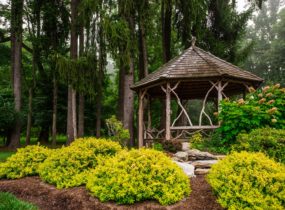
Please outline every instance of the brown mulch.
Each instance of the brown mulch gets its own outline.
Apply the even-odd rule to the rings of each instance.
[[[106,203],[102,203],[97,199],[89,195],[88,191],[83,187],[78,187],[67,189],[58,190],[54,186],[44,183],[37,177],[28,177],[16,180],[4,180],[0,181],[0,191],[5,192],[11,192],[20,199],[33,203],[42,210],[90,210],[88,209],[97,210],[181,210],[224,210],[216,201],[216,199],[212,192],[210,187],[203,176],[198,176],[191,179],[191,187],[192,191],[189,197],[174,205],[165,207],[160,205],[156,202],[152,201],[148,201],[132,205],[119,205],[110,202]]]

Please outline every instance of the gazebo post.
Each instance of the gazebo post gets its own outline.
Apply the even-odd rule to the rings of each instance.
[[[222,88],[222,83],[220,80],[218,83],[218,112],[220,112],[220,103],[222,100],[223,99],[222,92],[223,86]]]
[[[170,140],[171,136],[170,128],[171,120],[171,89],[169,81],[167,84],[166,91],[166,111],[165,109],[166,113],[166,121],[165,126],[166,124],[165,133],[165,138],[166,140]]]
[[[139,105],[138,122],[138,144],[139,148],[143,147],[144,135],[143,137],[144,133],[143,135],[144,129],[144,118],[143,120],[144,112],[144,102],[143,104],[145,92],[142,90],[140,90],[139,93]]]

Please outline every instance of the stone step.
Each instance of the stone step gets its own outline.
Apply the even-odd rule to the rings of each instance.
[[[210,170],[211,169],[204,169],[200,168],[195,170],[195,175],[203,175],[207,174]]]
[[[191,163],[195,168],[211,168],[212,165],[217,163],[219,161],[217,160],[198,160],[200,161],[195,161]]]

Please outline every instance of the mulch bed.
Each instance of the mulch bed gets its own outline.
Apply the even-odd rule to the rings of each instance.
[[[181,210],[223,210],[223,208],[217,203],[209,185],[206,181],[204,176],[198,176],[195,178],[191,178],[191,187],[192,191],[189,197],[174,205],[165,207],[160,205],[156,202],[152,201],[148,201],[132,205],[119,205],[110,202],[102,203],[97,199],[89,195],[88,191],[83,187],[78,187],[67,189],[58,190],[54,186],[44,183],[37,177],[28,177],[16,180],[0,180],[0,191],[5,192],[11,192],[20,199],[33,203],[42,210],[90,210],[88,209],[97,210]]]

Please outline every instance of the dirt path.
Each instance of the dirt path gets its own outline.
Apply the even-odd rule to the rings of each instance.
[[[88,209],[97,210],[181,210],[223,210],[218,203],[217,205],[216,199],[213,195],[210,187],[203,176],[199,176],[191,179],[191,185],[192,191],[190,196],[182,201],[174,205],[166,207],[158,205],[158,203],[150,201],[144,202],[130,206],[122,205],[117,205],[113,203],[102,203],[88,194],[84,187],[78,187],[67,189],[59,190],[52,186],[42,182],[38,177],[29,177],[17,180],[4,180],[0,181],[0,191],[11,192],[19,198],[32,203],[38,206],[42,210],[90,210]]]

